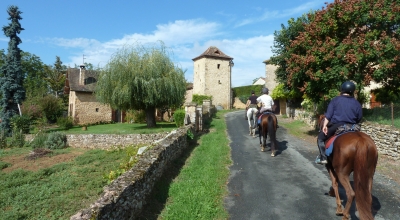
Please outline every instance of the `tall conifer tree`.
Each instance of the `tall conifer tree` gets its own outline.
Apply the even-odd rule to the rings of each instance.
[[[10,17],[7,19],[11,21],[8,26],[3,26],[2,30],[4,31],[5,36],[9,37],[8,49],[5,62],[0,69],[1,73],[0,82],[0,91],[1,95],[0,102],[0,116],[2,121],[0,124],[0,129],[8,133],[10,130],[10,120],[12,116],[19,113],[19,106],[25,98],[25,91],[23,87],[23,75],[21,63],[21,51],[18,45],[22,42],[18,35],[23,29],[18,21],[22,19],[21,14],[17,6],[10,6],[7,10]]]

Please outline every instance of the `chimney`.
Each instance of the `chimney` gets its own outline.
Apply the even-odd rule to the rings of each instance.
[[[81,66],[80,64],[80,68],[79,81],[79,85],[85,85],[85,66],[83,63]]]

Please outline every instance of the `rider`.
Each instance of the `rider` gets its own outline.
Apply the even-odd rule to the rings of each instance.
[[[257,99],[257,103],[261,103],[261,108],[258,115],[263,113],[265,111],[273,113],[272,112],[272,107],[274,104],[274,102],[271,96],[267,95],[269,94],[269,92],[268,88],[263,88],[262,91],[263,95],[259,96]],[[278,127],[278,122],[276,119],[277,124],[276,125],[278,129],[279,125]]]
[[[329,139],[335,132],[337,128],[345,124],[357,124],[361,122],[362,116],[362,108],[360,103],[354,98],[355,84],[350,81],[345,81],[341,86],[341,91],[340,95],[332,99],[329,104],[326,112],[322,130],[318,135],[317,142],[320,153],[315,162],[318,164],[327,164],[327,158],[325,154],[325,141]]]
[[[246,104],[246,108],[250,109],[253,108],[254,108],[254,111],[257,111],[257,99],[258,97],[256,96],[254,91],[251,91],[251,95],[248,99]]]

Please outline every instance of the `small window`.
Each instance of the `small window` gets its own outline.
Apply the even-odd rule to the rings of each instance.
[[[217,68],[219,69],[220,68],[220,64],[217,64]]]
[[[99,112],[99,108],[96,108],[96,112]]]

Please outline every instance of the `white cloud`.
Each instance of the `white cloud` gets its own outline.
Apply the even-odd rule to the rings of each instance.
[[[310,8],[318,8],[318,5],[322,7],[323,1],[319,0],[315,0],[313,1],[307,2],[294,8],[284,10],[280,11],[276,10],[270,11],[266,10],[265,12],[258,16],[250,18],[247,18],[240,21],[235,25],[235,27],[239,27],[263,21],[272,19],[290,17],[309,12]]]

